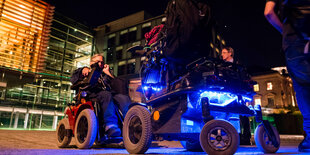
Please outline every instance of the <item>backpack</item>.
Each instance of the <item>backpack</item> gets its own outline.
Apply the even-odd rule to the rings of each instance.
[[[164,51],[164,55],[169,58],[169,57],[183,60],[187,60],[187,62],[190,62],[196,58],[209,55],[210,50],[209,46],[211,41],[213,21],[211,17],[211,11],[209,5],[206,0],[171,0],[168,4],[166,10],[166,16],[167,18],[164,29],[166,34],[166,43]],[[190,60],[189,58],[194,58]]]
[[[144,37],[145,35],[146,45],[149,46],[150,46],[155,43],[159,40],[161,35],[160,33],[161,33],[164,26],[163,24],[156,26],[152,29],[151,30],[150,32],[145,33]]]

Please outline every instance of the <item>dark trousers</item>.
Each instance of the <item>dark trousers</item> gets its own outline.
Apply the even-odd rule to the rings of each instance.
[[[91,96],[92,97],[96,98],[98,100],[96,101],[100,103],[101,110],[103,114],[103,117],[104,123],[106,126],[115,125],[117,126],[118,124],[117,109],[118,107],[122,112],[124,117],[126,113],[131,102],[130,103],[130,98],[126,95],[118,94],[112,95],[111,92],[107,91],[100,91],[96,93],[92,93]]]
[[[300,36],[296,30],[288,23],[284,23],[283,40],[283,45],[285,53],[287,68],[291,78],[292,78],[294,90],[295,90],[296,94],[297,103],[303,117],[303,121],[304,131],[310,136],[310,55],[308,50],[308,55],[304,53],[305,46],[309,40],[307,40]]]
[[[117,124],[118,121],[117,116],[118,115],[117,113],[118,109],[120,109],[122,113],[123,118],[122,118],[123,120],[128,110],[128,108],[131,103],[129,96],[121,94],[116,94],[114,95],[113,96],[113,103],[108,105],[108,106],[104,114],[105,122],[105,123],[107,126],[113,124]]]

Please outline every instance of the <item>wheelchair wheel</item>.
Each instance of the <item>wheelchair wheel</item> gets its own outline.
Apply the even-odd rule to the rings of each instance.
[[[94,113],[91,109],[84,109],[79,115],[76,122],[75,127],[75,135],[76,145],[78,148],[85,149],[90,148],[93,144],[96,138],[97,132],[97,119]]]
[[[234,127],[229,123],[225,121],[221,120],[211,120],[204,125],[200,134],[200,142],[201,146],[203,149],[207,154],[226,155],[232,155],[236,152],[239,145],[239,137],[238,133]]]
[[[265,153],[276,153],[280,146],[278,147],[276,147],[273,145],[271,140],[269,140],[268,136],[263,125],[264,124],[260,124],[256,129],[254,135],[254,139],[256,144],[259,149]],[[280,144],[280,139],[279,134],[275,127],[273,126],[271,126],[274,133],[278,142]]]
[[[132,154],[142,154],[146,152],[150,146],[152,141],[151,116],[150,118],[150,114],[151,115],[148,109],[142,106],[133,106],[127,113],[124,120],[123,131],[123,139],[125,147],[128,152]]]
[[[56,130],[57,145],[59,148],[63,148],[67,147],[70,143],[72,138],[72,133],[70,132],[68,134],[68,131],[71,131],[70,128],[68,118],[65,118],[60,121],[59,122],[57,127]]]

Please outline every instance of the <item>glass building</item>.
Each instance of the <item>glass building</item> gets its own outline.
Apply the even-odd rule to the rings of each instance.
[[[25,8],[21,5],[34,5],[30,8],[37,11],[36,7],[45,4],[49,16],[42,17],[43,22],[43,26],[50,26],[50,29],[42,28],[41,32],[36,28],[40,26],[36,24],[34,29],[38,31],[37,35],[32,30],[32,25],[40,20],[33,18],[38,14],[34,11],[31,12],[35,14],[31,16],[33,21],[30,25],[29,32],[21,33],[23,38],[12,35],[19,32],[25,25],[17,27],[15,31],[10,30],[8,36],[14,39],[9,38],[5,41],[1,37],[0,46],[0,128],[45,129],[55,129],[58,121],[63,117],[63,111],[69,101],[70,103],[74,96],[74,92],[70,90],[70,84],[69,79],[72,72],[78,67],[88,65],[93,46],[93,31],[86,26],[53,11],[53,7],[43,2],[37,1],[16,0],[13,5],[21,7],[11,7],[12,11],[8,11],[12,14],[12,17],[28,15],[29,8]],[[19,46],[12,43],[11,50],[7,51],[7,46],[3,46],[15,41],[16,40],[22,40]],[[2,14],[0,29],[4,29],[2,22],[6,22]],[[15,20],[15,22],[20,22],[21,18]],[[14,26],[16,26],[16,23],[8,22]],[[6,0],[4,6],[11,0]],[[4,60],[6,64],[2,63]]]

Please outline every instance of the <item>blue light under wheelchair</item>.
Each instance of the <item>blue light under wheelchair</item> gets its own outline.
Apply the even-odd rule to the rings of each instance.
[[[207,97],[209,100],[209,104],[211,105],[220,106],[224,107],[233,102],[236,101],[241,104],[248,102],[250,102],[253,100],[249,97],[245,96],[241,96],[241,98],[238,97],[238,95],[232,93],[226,92],[214,91],[210,91],[206,90],[208,91],[202,91],[202,93],[200,93],[200,101],[202,97]]]

